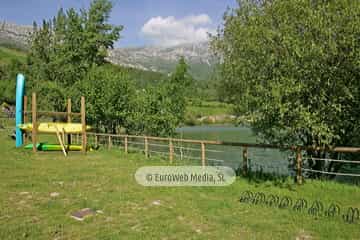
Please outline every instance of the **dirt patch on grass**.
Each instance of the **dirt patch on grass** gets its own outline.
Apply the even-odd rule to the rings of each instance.
[[[311,235],[304,230],[300,230],[295,239],[298,240],[312,240],[313,238]]]

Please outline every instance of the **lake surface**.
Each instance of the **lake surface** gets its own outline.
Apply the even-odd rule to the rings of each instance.
[[[242,126],[237,127],[235,126],[224,126],[204,125],[202,126],[189,126],[178,128],[177,132],[180,138],[188,139],[207,140],[213,140],[237,142],[252,143],[256,143],[258,140],[250,128]],[[288,157],[293,155],[288,152],[280,152],[279,150],[271,149],[248,148],[248,152],[249,164],[253,170],[262,170],[265,172],[272,172],[280,174],[290,174],[291,172],[288,167],[289,163]],[[236,169],[242,166],[242,148],[240,147],[210,145],[206,145],[206,156],[207,160],[210,165],[220,165],[229,166]],[[187,155],[199,157],[199,152],[195,150],[186,152]]]
[[[187,126],[176,129],[182,138],[186,138],[204,140],[215,140],[226,141],[239,142],[243,142],[256,143],[256,137],[250,128],[241,126],[237,127],[233,126],[227,126],[205,125],[200,126]]]

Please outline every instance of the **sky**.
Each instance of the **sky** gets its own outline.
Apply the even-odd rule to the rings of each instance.
[[[116,25],[123,25],[124,29],[121,33],[121,39],[114,45],[117,47],[135,47],[147,45],[171,46],[183,43],[189,43],[203,41],[207,39],[207,33],[215,33],[217,28],[222,22],[222,16],[228,7],[236,7],[236,0],[112,0],[114,6],[110,15],[110,23]],[[40,22],[44,19],[49,19],[56,15],[57,11],[60,7],[67,9],[72,7],[76,9],[84,8],[88,8],[91,0],[0,0],[0,21],[7,21],[18,24],[25,25],[32,25],[33,21]]]

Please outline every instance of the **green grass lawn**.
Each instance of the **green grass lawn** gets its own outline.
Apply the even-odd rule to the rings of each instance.
[[[210,124],[214,122],[208,121],[199,122],[198,119],[205,116],[209,117],[210,116],[233,115],[233,105],[225,103],[214,101],[194,101],[192,102],[188,102],[188,104],[186,108],[185,117],[185,125],[193,125]],[[235,121],[230,119],[225,119],[220,121],[218,120],[214,123],[218,124],[223,124],[232,123]]]
[[[30,151],[15,148],[14,143],[4,132],[0,132],[0,205],[0,239],[360,239],[360,223],[352,224],[344,223],[340,217],[332,218],[321,217],[315,218],[307,214],[294,212],[288,209],[275,209],[260,205],[252,205],[238,202],[241,193],[246,190],[258,191],[311,200],[320,200],[326,203],[336,202],[345,208],[351,206],[360,208],[360,191],[359,187],[330,182],[308,181],[304,186],[288,185],[284,184],[277,186],[274,182],[252,183],[240,178],[229,187],[144,187],[137,184],[134,178],[134,173],[139,167],[149,165],[168,165],[168,159],[155,158],[145,159],[142,154],[134,153],[126,154],[119,150],[90,152],[85,156],[79,153],[72,153],[66,158],[59,152],[34,154]],[[80,222],[69,217],[71,212],[86,207],[104,211]],[[50,197],[51,192],[60,193],[57,197]],[[152,204],[155,200],[160,200],[160,205]]]
[[[9,47],[0,46],[0,65],[3,64],[8,64],[13,60],[18,60],[22,61],[25,59],[26,53],[22,51],[14,49],[8,48]]]
[[[199,103],[189,103],[189,105],[186,110],[187,115],[198,117],[204,116],[217,115],[232,114],[232,105],[230,104],[213,101],[203,101]]]

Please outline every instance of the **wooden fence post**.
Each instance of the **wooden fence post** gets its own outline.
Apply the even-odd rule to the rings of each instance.
[[[148,139],[145,135],[144,139],[145,149],[145,155],[147,159],[148,157]]]
[[[202,166],[205,166],[206,164],[205,148],[205,144],[202,142],[201,143],[201,154]]]
[[[169,159],[171,165],[173,162],[174,148],[172,139],[169,139]]]
[[[110,134],[108,137],[108,149],[110,150],[112,147],[112,139]]]
[[[71,99],[68,99],[67,102],[67,123],[71,123],[72,119],[71,121]],[[67,134],[67,137],[68,149],[71,144],[71,134]],[[65,145],[65,142],[64,143]]]
[[[85,113],[86,115],[85,108],[85,97],[83,96],[81,96],[81,115],[82,133],[82,151],[85,155],[87,148],[86,150],[87,146],[85,145],[87,145],[86,126],[86,118]]]
[[[97,146],[98,146],[98,137],[95,133],[94,138],[94,145]]]
[[[28,100],[26,94],[23,98],[23,122],[26,123],[27,121],[27,106]],[[23,143],[26,144],[27,142],[27,134],[24,130],[22,135],[23,139]]]
[[[32,136],[33,152],[37,152],[36,141],[37,141],[36,137],[37,133],[37,113],[36,98],[36,94],[34,91],[32,94],[32,126]]]
[[[126,134],[124,141],[124,150],[127,155],[128,152],[128,137]]]
[[[302,176],[302,158],[301,149],[299,146],[296,151],[296,159],[297,173],[297,177],[296,179],[298,184],[302,184],[303,181]]]
[[[243,175],[246,176],[248,172],[248,148],[246,147],[244,147],[243,150]]]

